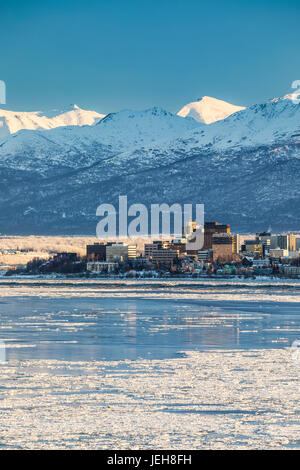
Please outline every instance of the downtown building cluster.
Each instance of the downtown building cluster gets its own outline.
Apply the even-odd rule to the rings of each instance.
[[[225,274],[269,274],[282,272],[282,274],[300,276],[299,256],[300,238],[293,234],[278,234],[274,235],[268,232],[260,233],[248,239],[238,234],[231,233],[229,225],[216,222],[206,222],[203,231],[203,247],[199,250],[189,250],[188,240],[196,230],[196,222],[191,222],[188,226],[183,228],[182,237],[173,239],[158,239],[145,244],[138,254],[137,246],[124,243],[106,242],[87,246],[86,258],[87,262],[87,271],[91,273],[113,273],[120,272],[120,268],[125,269],[133,275],[138,272],[144,271],[160,274],[192,274],[196,276],[206,273]]]

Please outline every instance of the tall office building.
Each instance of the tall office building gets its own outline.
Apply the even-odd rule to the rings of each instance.
[[[105,261],[106,259],[106,244],[102,243],[94,243],[96,244],[86,246],[86,252],[87,262],[95,262]]]
[[[280,235],[275,235],[271,237],[271,241],[270,246],[271,249],[276,249],[287,250],[290,252],[296,251],[296,236],[293,234],[278,234]]]
[[[230,260],[233,256],[238,254],[239,250],[239,235],[228,233],[220,233],[212,235],[212,241],[213,259],[216,260],[220,259],[225,261],[226,259]]]
[[[204,245],[202,249],[203,250],[205,250],[212,249],[212,245],[213,237],[214,234],[222,234],[226,233],[229,234],[230,232],[230,226],[227,224],[220,224],[217,222],[206,222],[204,226]]]

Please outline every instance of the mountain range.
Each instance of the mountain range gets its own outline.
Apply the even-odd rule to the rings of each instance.
[[[8,234],[94,234],[97,222],[96,207],[103,202],[117,204],[118,195],[128,195],[128,203],[205,203],[206,219],[229,223],[234,231],[249,232],[266,230],[270,226],[275,230],[300,230],[300,107],[290,95],[245,108],[209,97],[187,104],[176,115],[157,107],[141,111],[127,110],[106,115],[73,107],[49,113],[18,113],[0,110],[0,232]]]
[[[92,125],[96,123],[106,115],[93,111],[89,111],[81,109],[76,105],[71,105],[61,110],[53,110],[46,112],[39,111],[27,112],[19,112],[0,109],[0,138],[6,137],[8,135],[13,134],[21,130],[47,130],[64,126],[77,126]]]

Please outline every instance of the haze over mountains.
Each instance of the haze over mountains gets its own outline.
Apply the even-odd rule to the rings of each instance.
[[[36,116],[44,122],[22,120],[22,126],[36,126],[33,131],[30,127],[0,138],[0,233],[95,234],[97,219],[95,215],[97,206],[102,202],[117,204],[119,194],[128,194],[128,203],[205,203],[206,220],[217,220],[231,224],[235,231],[253,231],[267,229],[270,224],[274,230],[299,230],[300,226],[300,106],[288,95],[284,97],[246,108],[237,107],[213,98],[205,97],[184,107],[175,115],[157,107],[142,111],[123,111],[105,116],[100,114],[75,108],[59,114]],[[41,124],[50,125],[55,128],[45,131]],[[18,128],[11,125],[10,132]]]

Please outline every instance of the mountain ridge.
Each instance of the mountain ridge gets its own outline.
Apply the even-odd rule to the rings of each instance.
[[[94,233],[97,224],[96,207],[103,202],[117,205],[119,194],[128,194],[128,204],[139,202],[149,205],[153,203],[204,203],[208,219],[230,223],[235,231],[252,231],[265,230],[268,225],[279,230],[300,230],[300,182],[300,107],[289,97],[255,105],[235,113],[223,120],[207,125],[197,122],[193,119],[180,117],[156,107],[141,111],[127,110],[111,114],[93,126],[59,128],[50,130],[22,131],[0,140],[0,233]]]
[[[91,111],[82,109],[75,105],[71,105],[61,110],[51,110],[47,112],[39,111],[34,111],[30,112],[24,111],[9,111],[11,110],[0,109],[0,138],[2,138],[22,130],[48,130],[59,127],[75,125],[79,126],[92,125],[102,119],[106,115]]]

